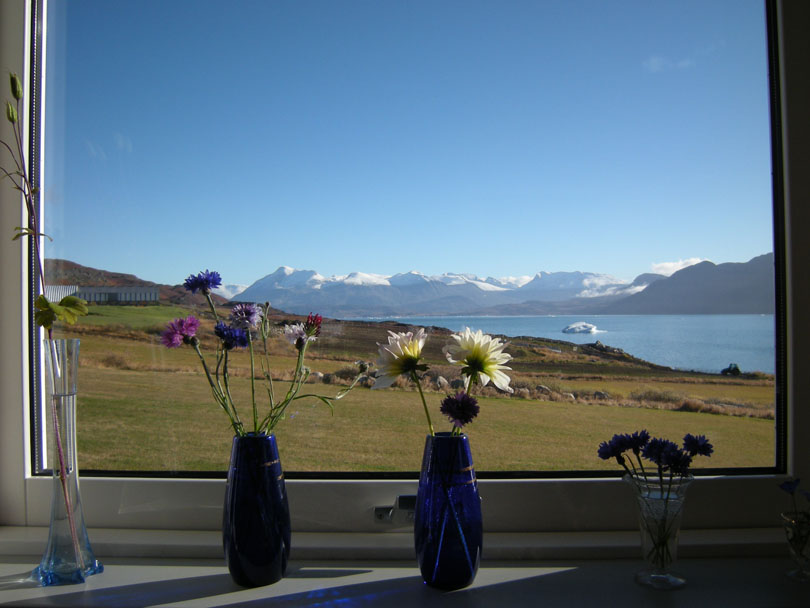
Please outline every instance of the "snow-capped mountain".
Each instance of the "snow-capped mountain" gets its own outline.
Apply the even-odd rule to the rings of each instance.
[[[430,276],[414,270],[389,276],[359,272],[326,277],[313,270],[301,270],[284,266],[260,279],[232,299],[236,301],[270,302],[274,307],[294,314],[306,314],[313,310],[325,315],[338,317],[365,316],[470,314],[503,306],[535,301],[558,302],[584,298],[611,300],[637,292],[650,282],[652,277],[642,285],[627,283],[606,275],[584,272],[539,272],[533,277],[481,278],[470,274],[452,273]]]
[[[248,286],[246,285],[229,284],[227,285],[222,285],[216,289],[212,290],[212,292],[224,298],[228,299],[232,299],[236,296],[244,291]]]

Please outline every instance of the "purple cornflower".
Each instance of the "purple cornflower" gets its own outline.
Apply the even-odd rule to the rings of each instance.
[[[710,457],[713,452],[713,445],[708,440],[705,435],[694,436],[690,434],[685,434],[683,442],[683,449],[692,456],[700,455]]]
[[[183,343],[189,344],[191,339],[195,337],[196,332],[199,327],[199,321],[192,314],[184,319],[178,318],[168,324],[166,329],[161,336],[161,340],[166,347],[173,348],[179,347]]]
[[[199,291],[204,294],[209,294],[215,288],[221,286],[221,278],[218,272],[206,270],[194,275],[190,275],[185,281],[183,285],[186,289],[192,293]]]
[[[463,391],[459,391],[456,395],[448,395],[441,403],[440,412],[447,416],[456,428],[461,428],[465,425],[471,423],[474,418],[478,415],[480,409],[475,398]]]
[[[230,350],[234,348],[245,348],[248,344],[248,338],[246,333],[243,329],[229,326],[222,322],[220,322],[215,325],[214,333],[221,339],[225,350]]]
[[[232,308],[230,316],[231,325],[244,330],[255,329],[261,321],[262,316],[262,312],[260,308],[254,304],[248,303],[239,303]]]

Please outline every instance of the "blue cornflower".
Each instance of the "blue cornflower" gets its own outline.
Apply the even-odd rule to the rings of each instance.
[[[645,430],[641,430],[633,433],[629,438],[629,447],[637,456],[641,451],[646,446],[650,439],[649,433]]]
[[[679,450],[678,446],[673,442],[668,440],[657,438],[652,438],[644,447],[641,454],[647,459],[660,466],[664,466],[664,455],[669,450]]]
[[[598,446],[598,455],[601,459],[608,460],[613,457],[617,455],[613,441],[608,442],[604,441]]]
[[[667,468],[674,474],[684,476],[688,475],[690,466],[693,458],[687,453],[678,448],[673,442],[665,448],[662,457],[662,463],[663,468]]]
[[[625,466],[625,460],[623,454],[627,449],[630,449],[629,441],[630,435],[615,434],[610,442],[602,442],[598,449],[598,453],[599,457],[606,460],[612,458],[616,458],[617,462],[622,466]]]
[[[218,272],[206,270],[194,275],[190,275],[185,281],[183,286],[192,293],[199,291],[204,294],[209,294],[215,288],[221,286],[221,278]]]
[[[614,449],[617,453],[617,455],[623,453],[631,448],[631,436],[627,434],[615,434],[611,440],[614,446]]]
[[[248,344],[248,339],[247,335],[243,329],[226,325],[225,323],[220,322],[215,325],[214,333],[221,339],[225,350],[230,350],[234,348],[245,348]]]
[[[694,436],[690,434],[684,436],[683,444],[683,448],[691,456],[700,455],[710,457],[713,452],[713,445],[708,440],[705,435]]]

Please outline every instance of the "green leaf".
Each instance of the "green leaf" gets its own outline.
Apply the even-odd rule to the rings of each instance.
[[[63,310],[62,315],[58,315],[60,319],[71,325],[75,323],[80,316],[84,316],[88,314],[87,302],[82,299],[75,296],[66,296],[60,301],[59,305]]]
[[[88,314],[87,302],[75,296],[67,296],[62,299],[59,304],[50,302],[44,295],[39,295],[35,302],[35,321],[37,325],[47,329],[51,329],[55,321],[60,320],[73,325],[77,320],[79,316],[83,316]]]
[[[50,330],[58,317],[57,311],[54,309],[59,307],[57,305],[50,303],[44,295],[39,295],[35,301],[35,319],[36,325]]]
[[[41,236],[46,238],[50,241],[54,241],[49,235],[42,233],[36,233],[33,229],[29,228],[19,227],[14,227],[15,234],[12,240],[14,241],[24,236]]]

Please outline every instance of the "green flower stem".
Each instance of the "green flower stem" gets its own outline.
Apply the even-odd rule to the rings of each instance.
[[[226,395],[229,406],[236,416],[236,409],[235,404],[232,397],[230,389],[230,378],[228,368],[229,351],[225,349],[224,353],[223,372],[223,382],[225,390],[224,393]]]
[[[31,238],[35,252],[36,268],[43,295],[45,291],[45,284],[43,263],[39,240],[41,235],[39,231],[38,218],[34,201],[35,191],[32,186],[26,168],[21,127],[21,104],[22,94],[13,91],[16,101],[16,109],[17,119],[11,123],[15,141],[16,153],[6,142],[2,142],[5,148],[9,151],[15,166],[15,173],[19,178],[18,182],[7,170],[2,169],[4,176],[10,178],[15,189],[22,193],[26,208],[30,230],[28,234]],[[57,453],[59,464],[59,474],[65,506],[65,510],[69,525],[72,542],[77,564],[84,570],[84,562],[79,543],[74,514],[67,485],[67,473],[64,449],[57,414],[56,399],[52,398],[52,413]],[[53,338],[52,323],[46,327],[49,340]],[[55,361],[56,356],[53,351],[51,355]]]
[[[262,340],[263,351],[262,370],[267,383],[266,387],[270,404],[271,411],[275,408],[274,387],[271,372],[269,354],[267,345],[267,341],[270,331],[269,321],[267,315],[269,307],[269,302],[263,310],[262,320],[260,327],[260,333]]]
[[[218,352],[216,375],[217,385],[221,394],[226,412],[230,412],[232,419],[236,421],[235,432],[240,436],[245,435],[244,426],[239,418],[235,405],[230,392],[228,365],[228,350]],[[222,380],[220,383],[220,367],[222,367]]]
[[[225,412],[228,416],[236,434],[241,435],[238,422],[227,406],[227,400],[216,382],[215,383],[212,377],[206,361],[201,351],[197,342],[193,342],[192,345],[200,360],[215,400]]]
[[[641,458],[640,452],[635,452],[636,459],[638,463],[639,467],[637,470],[641,471],[641,475],[644,478],[645,482],[649,482],[646,469],[644,467],[643,462]],[[635,470],[635,465],[634,468]]]
[[[255,394],[255,372],[254,353],[252,337],[249,328],[246,331],[249,348],[250,362],[250,374],[251,396],[253,415],[254,429],[254,433],[258,434],[259,430],[258,423],[258,413]]]
[[[271,404],[270,411],[261,424],[259,428],[263,430],[272,430],[283,417],[286,409],[289,404],[295,397],[303,381],[304,375],[302,372],[306,343],[299,352],[298,355],[293,379],[287,393],[282,401],[276,405]]]
[[[660,463],[658,466],[658,475],[660,488],[662,493],[663,493],[664,487],[663,467]]]
[[[219,317],[212,299],[210,294],[207,290],[203,292],[209,305],[209,307],[214,317],[215,323],[219,321]]]
[[[19,119],[12,126],[15,142],[15,151],[6,142],[2,142],[9,152],[16,167],[14,173],[19,177],[19,181],[14,180],[13,175],[3,168],[3,173],[11,180],[15,188],[22,193],[25,203],[31,232],[29,232],[35,251],[36,267],[43,294],[45,287],[44,271],[39,243],[40,234],[34,199],[35,192],[29,179],[25,162],[25,157],[22,143],[21,120]],[[21,100],[16,100],[17,116],[21,118],[22,114],[20,110]],[[52,327],[48,327],[48,338],[52,339]]]
[[[434,429],[424,395],[419,379],[415,371],[411,371],[411,377],[416,385],[421,399],[428,423],[431,437],[435,435]]]
[[[465,391],[467,395],[471,395],[471,390],[474,383],[473,381],[474,379],[474,375],[470,375],[466,377],[465,387]]]
[[[78,535],[75,523],[75,518],[70,500],[69,491],[67,484],[67,476],[64,451],[58,419],[57,408],[57,400],[56,396],[52,396],[52,416],[57,452],[59,463],[59,477],[66,509],[66,514],[75,556],[81,570],[83,571],[85,566],[79,543]]]

